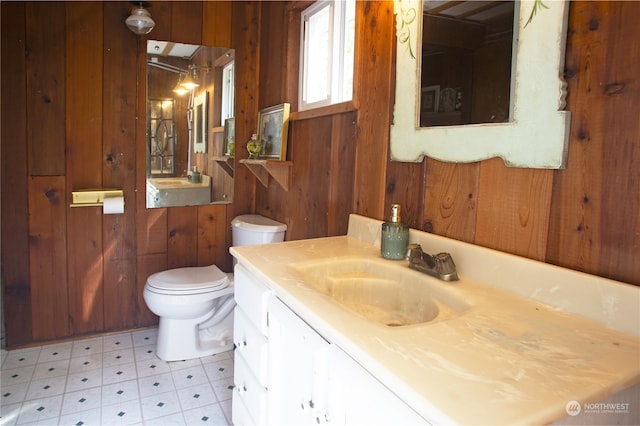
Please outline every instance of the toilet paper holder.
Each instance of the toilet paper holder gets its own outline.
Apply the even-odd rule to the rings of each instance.
[[[104,199],[110,197],[123,197],[123,190],[113,189],[97,189],[93,190],[72,191],[72,203],[69,207],[103,206]]]

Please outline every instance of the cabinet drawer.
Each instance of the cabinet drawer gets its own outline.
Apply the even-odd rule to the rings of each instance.
[[[235,267],[234,281],[235,289],[235,298],[236,302],[242,309],[248,318],[257,328],[263,335],[267,335],[267,305],[269,297],[271,293],[269,288],[257,281],[246,268],[238,264]]]
[[[236,346],[236,355],[241,356],[254,373],[261,385],[267,386],[267,359],[268,342],[266,337],[260,333],[253,323],[248,319],[242,308],[236,306],[234,316],[234,342]]]
[[[259,425],[266,424],[267,416],[267,391],[265,387],[258,383],[257,379],[253,376],[249,367],[241,356],[237,356],[234,360],[234,389],[232,405],[232,410],[241,405],[249,414],[253,421],[249,423]],[[242,407],[237,417],[245,417],[247,414],[242,412]],[[234,423],[237,418],[234,412]]]

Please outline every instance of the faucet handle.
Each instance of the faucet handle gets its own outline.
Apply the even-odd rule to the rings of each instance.
[[[407,245],[407,249],[405,257],[406,260],[418,259],[422,259],[422,254],[423,252],[421,247],[420,244],[414,243]]]

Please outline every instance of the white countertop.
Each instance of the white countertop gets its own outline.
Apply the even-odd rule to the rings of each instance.
[[[389,327],[373,323],[352,313],[305,285],[295,265],[312,260],[360,256],[379,257],[379,230],[381,222],[352,215],[347,236],[284,242],[263,246],[231,247],[231,254],[273,290],[276,295],[328,340],[340,347],[425,418],[435,423],[478,424],[515,424],[548,423],[567,416],[566,405],[569,401],[596,402],[640,382],[640,288],[412,230],[409,242],[419,242],[427,252],[450,251],[458,267],[460,281],[441,285],[450,286],[472,306],[460,315],[439,321],[402,327]],[[565,282],[568,289],[582,288],[570,298],[565,297]],[[389,261],[406,268],[407,261]],[[428,250],[433,244],[439,245],[438,249]],[[483,284],[495,276],[490,285]]]

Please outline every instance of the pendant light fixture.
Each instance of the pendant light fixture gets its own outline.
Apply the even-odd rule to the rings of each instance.
[[[130,2],[136,6],[131,11],[130,16],[126,18],[125,22],[128,28],[134,33],[138,35],[144,35],[150,33],[155,26],[155,21],[151,18],[151,14],[144,8],[152,5],[148,2]]]

